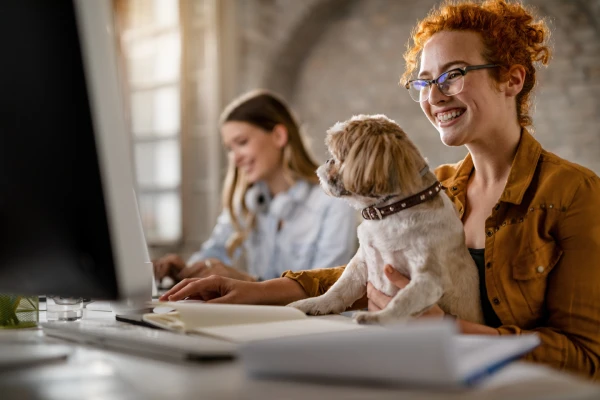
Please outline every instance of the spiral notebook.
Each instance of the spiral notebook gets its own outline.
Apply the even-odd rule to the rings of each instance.
[[[175,311],[163,313],[148,313],[143,316],[144,322],[163,329],[195,335],[204,335],[236,343],[243,343],[252,341],[322,333],[329,333],[368,329],[379,329],[375,327],[367,327],[353,323],[351,319],[338,315],[309,317],[297,309],[289,307],[248,305],[218,304],[209,304],[201,302],[172,302],[162,303],[154,303],[157,308],[174,309]]]

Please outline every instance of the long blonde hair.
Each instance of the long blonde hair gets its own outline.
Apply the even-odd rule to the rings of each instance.
[[[283,149],[282,159],[284,176],[289,180],[290,184],[299,179],[305,180],[315,184],[319,182],[315,172],[318,166],[309,153],[303,143],[299,126],[290,109],[283,100],[273,93],[265,90],[256,90],[247,93],[237,98],[227,106],[220,116],[219,126],[232,121],[248,123],[260,128],[270,134],[277,125],[282,125],[286,128],[288,135],[288,140]],[[222,195],[223,207],[229,212],[234,231],[226,246],[228,254],[232,257],[236,249],[243,243],[250,231],[254,229],[256,215],[248,209],[245,203],[245,196],[247,191],[251,186],[230,158]],[[245,222],[242,227],[240,220]]]

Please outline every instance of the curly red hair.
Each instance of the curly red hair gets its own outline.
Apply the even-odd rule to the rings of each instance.
[[[536,83],[536,65],[540,64],[547,65],[552,52],[547,44],[550,32],[544,20],[537,19],[533,11],[519,2],[500,0],[488,0],[483,2],[447,0],[438,7],[432,9],[428,16],[419,22],[412,32],[407,51],[405,53],[406,69],[401,79],[402,83],[408,81],[417,68],[421,53],[426,42],[436,33],[442,31],[473,31],[481,35],[485,49],[483,56],[488,64],[501,64],[501,68],[491,69],[490,73],[496,82],[506,81],[508,69],[513,65],[522,65],[526,71],[526,77],[522,91],[516,96],[517,113],[519,124],[524,127],[532,124],[532,119],[528,114],[530,107],[530,94]]]

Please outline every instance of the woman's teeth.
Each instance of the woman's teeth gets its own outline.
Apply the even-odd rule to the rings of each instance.
[[[463,114],[464,110],[453,110],[453,111],[442,113],[437,114],[437,120],[441,122],[445,122],[453,119]]]

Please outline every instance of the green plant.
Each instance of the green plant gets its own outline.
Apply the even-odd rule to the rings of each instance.
[[[19,328],[32,327],[37,325],[38,315],[38,305],[37,296],[31,297],[0,294],[0,328]]]

